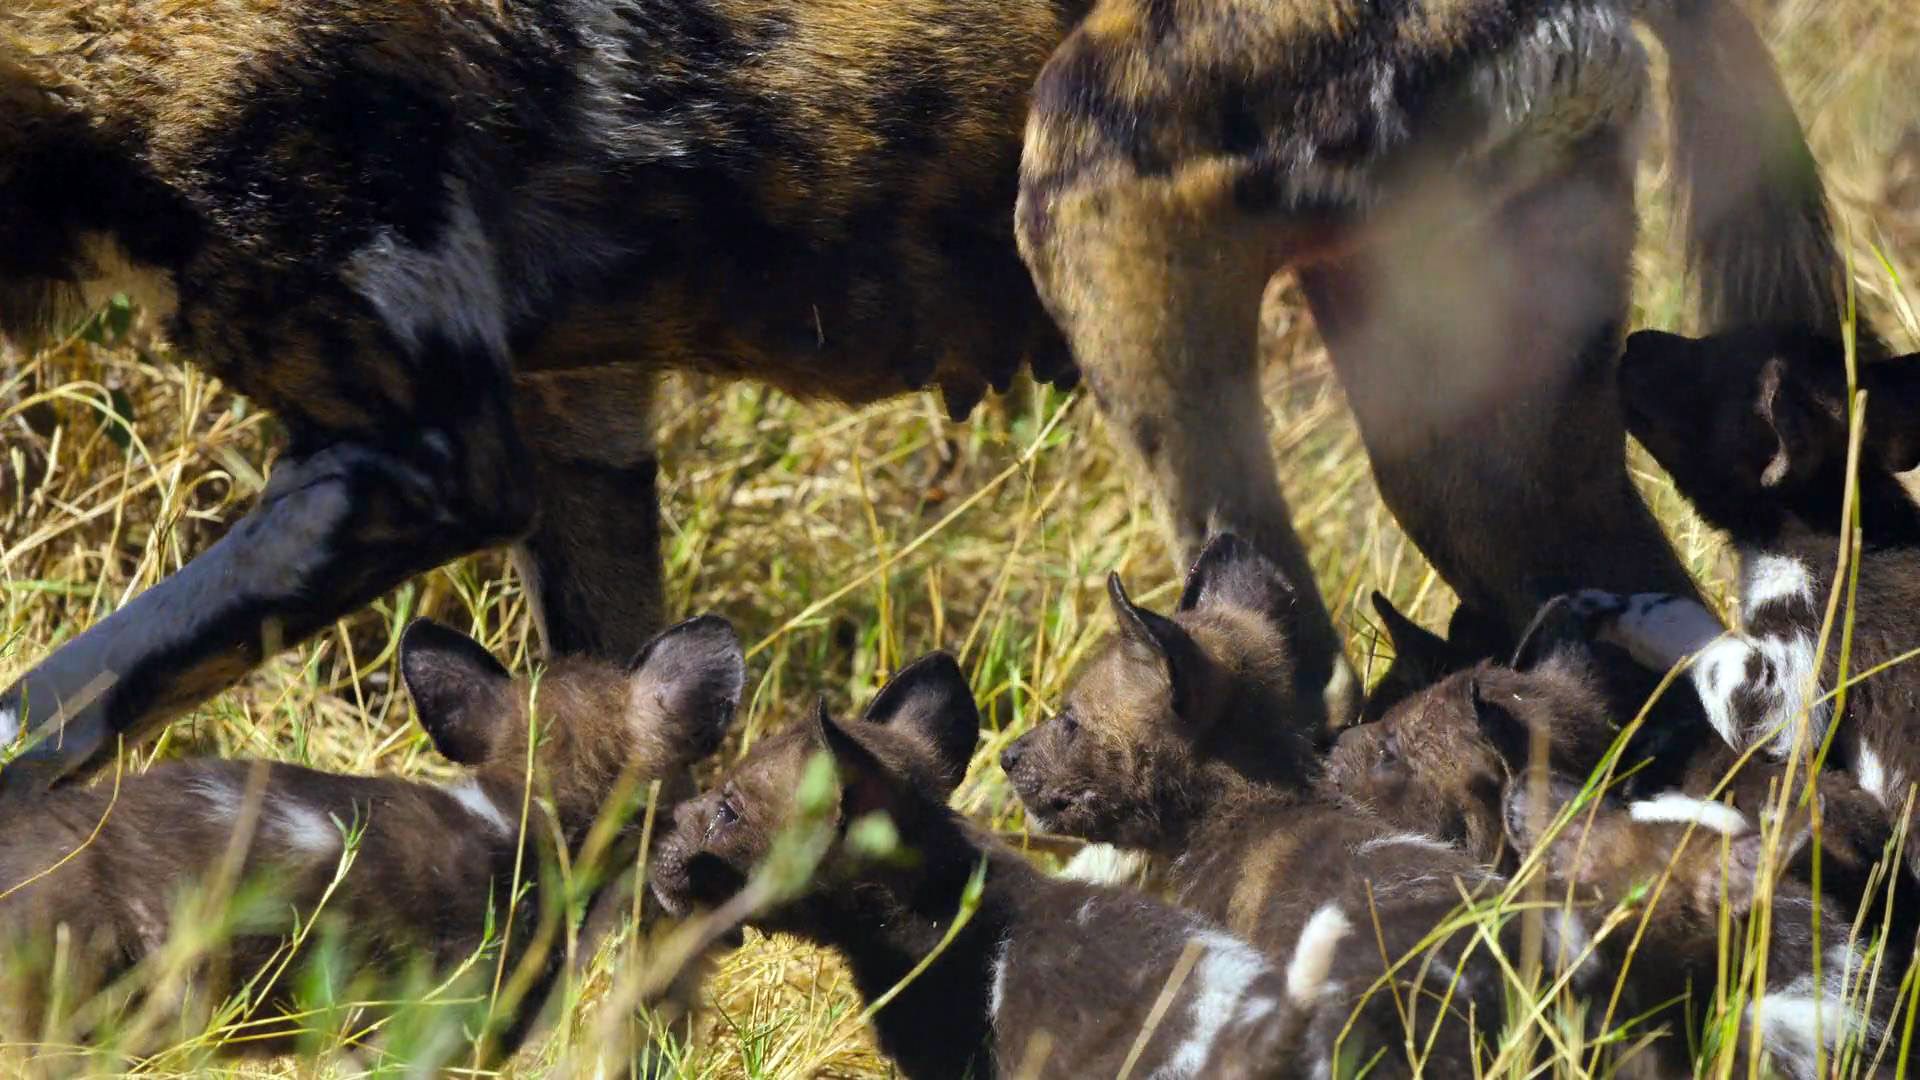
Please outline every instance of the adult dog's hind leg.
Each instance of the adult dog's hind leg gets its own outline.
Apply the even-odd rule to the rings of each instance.
[[[1565,171],[1501,207],[1488,209],[1471,188],[1435,178],[1382,217],[1384,241],[1338,266],[1313,267],[1302,282],[1358,418],[1383,499],[1412,539],[1467,604],[1498,615],[1511,633],[1525,626],[1543,599],[1572,587],[1693,594],[1693,585],[1627,477],[1614,362],[1628,303],[1628,263],[1635,227],[1630,162],[1618,138],[1596,138]]]
[[[634,364],[521,375],[516,380],[516,408],[542,498],[541,515],[533,530],[515,550],[516,563],[533,594],[547,650],[553,655],[586,654],[617,661],[629,660],[662,624],[663,612],[656,457],[650,408],[656,375]]]

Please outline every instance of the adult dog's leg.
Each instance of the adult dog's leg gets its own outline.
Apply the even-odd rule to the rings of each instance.
[[[649,412],[656,375],[638,366],[618,365],[520,376],[516,381],[516,408],[532,457],[542,501],[540,518],[531,534],[516,549],[516,562],[533,593],[547,649],[552,655],[589,654],[619,661],[629,660],[659,627],[663,616],[656,458]]]
[[[23,725],[36,742],[0,773],[0,786],[15,790],[48,784],[113,753],[117,735],[132,742],[154,730],[161,721],[227,687],[269,654],[301,640],[413,575],[466,553],[519,536],[535,514],[534,490],[506,399],[504,363],[479,357],[458,369],[470,373],[457,407],[434,406],[432,417],[414,425],[339,441],[300,437],[276,466],[259,504],[222,539],[187,565],[44,660],[0,699],[0,733],[10,742]]]
[[[1614,363],[1627,306],[1628,264],[1635,226],[1632,178],[1624,136],[1593,139],[1563,172],[1494,211],[1475,203],[1476,192],[1438,178],[1386,213],[1379,234],[1392,238],[1337,266],[1314,268],[1303,274],[1305,289],[1351,398],[1383,497],[1408,533],[1467,604],[1498,615],[1512,632],[1522,628],[1544,598],[1572,587],[1693,593],[1693,586],[1627,477]]]
[[[1182,564],[1194,559],[1211,527],[1231,528],[1275,560],[1295,587],[1296,688],[1302,723],[1320,733],[1345,723],[1355,709],[1355,683],[1278,485],[1260,386],[1257,341],[1260,300],[1277,256],[1276,230],[1230,212],[1210,214],[1183,202],[1173,186],[1144,181],[1123,189],[1053,192],[1041,210],[1032,191],[1023,192],[1022,241],[1043,295],[1067,338],[1110,431],[1150,481]]]

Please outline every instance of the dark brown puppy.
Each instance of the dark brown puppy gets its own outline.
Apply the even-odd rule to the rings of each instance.
[[[1058,716],[1011,744],[1001,761],[1033,820],[1048,830],[1149,851],[1165,866],[1165,879],[1175,902],[1223,923],[1277,961],[1326,970],[1323,989],[1315,998],[1302,1068],[1329,1069],[1379,1058],[1374,1076],[1414,1072],[1407,1046],[1422,1047],[1437,1021],[1441,1032],[1423,1066],[1433,1075],[1469,1075],[1479,1040],[1498,1030],[1504,1016],[1502,975],[1484,951],[1475,952],[1468,933],[1429,939],[1443,917],[1461,905],[1461,891],[1487,893],[1502,884],[1479,861],[1423,831],[1399,829],[1324,792],[1309,741],[1282,710],[1291,662],[1286,582],[1271,562],[1229,535],[1208,543],[1171,618],[1137,608],[1113,578],[1111,600],[1121,628],[1077,677]],[[1414,1003],[1411,1031],[1386,990],[1367,994],[1389,965],[1411,954],[1422,955],[1391,979],[1402,998]],[[1436,1006],[1457,976],[1448,1005]],[[1341,1033],[1359,1008],[1352,1032]]]
[[[1621,906],[1637,917],[1614,929],[1597,945],[1610,977],[1624,977],[1627,992],[1612,1022],[1640,1016],[1647,1028],[1669,1028],[1653,1049],[1667,1074],[1700,1073],[1689,1040],[1723,999],[1728,950],[1740,953],[1758,895],[1771,907],[1765,987],[1739,1012],[1735,1075],[1746,1075],[1748,1039],[1757,1033],[1775,1071],[1800,1080],[1832,1074],[1840,1048],[1851,1047],[1859,1062],[1872,1062],[1889,1041],[1879,1069],[1861,1069],[1864,1075],[1893,1076],[1899,1034],[1888,1025],[1899,997],[1895,990],[1909,947],[1890,941],[1884,965],[1877,970],[1867,934],[1855,940],[1847,915],[1788,878],[1762,879],[1765,866],[1785,867],[1810,837],[1802,814],[1781,834],[1772,864],[1763,861],[1767,838],[1745,815],[1721,803],[1673,793],[1623,806],[1606,800],[1598,808],[1582,807],[1546,843],[1543,862],[1557,896],[1570,885],[1578,912],[1595,925]],[[1579,785],[1557,779],[1541,787],[1551,804],[1534,807],[1524,784],[1511,788],[1505,815],[1516,847],[1527,853],[1542,844],[1542,829],[1579,796]],[[1643,918],[1645,934],[1636,947],[1633,937]]]
[[[1399,827],[1428,829],[1492,864],[1513,869],[1516,855],[1505,841],[1502,807],[1507,789],[1540,754],[1545,765],[1560,775],[1590,777],[1601,767],[1654,677],[1642,668],[1637,680],[1622,672],[1616,647],[1588,642],[1570,601],[1559,599],[1546,607],[1509,667],[1481,662],[1399,702],[1382,720],[1345,731],[1326,764],[1325,783]],[[1646,730],[1623,746],[1612,773],[1631,797],[1657,797],[1673,792],[1706,799],[1727,795],[1739,811],[1755,818],[1779,805],[1786,768],[1764,758],[1739,764],[1738,756],[1717,740],[1684,737],[1708,730],[1688,699],[1664,709],[1665,699],[1650,711]],[[1894,836],[1891,821],[1877,799],[1841,772],[1825,771],[1816,780],[1823,807],[1819,845],[1808,845],[1785,864],[1794,880],[1819,887],[1850,912],[1869,905],[1879,926],[1889,877],[1884,868]],[[1894,903],[1893,933],[1910,937],[1914,916],[1905,902]],[[1898,898],[1910,895],[1914,883],[1907,874],[1890,876]],[[1796,805],[1807,786],[1804,768],[1788,803]]]
[[[703,616],[663,632],[627,667],[580,660],[559,661],[538,680],[514,679],[474,641],[424,619],[407,628],[401,666],[423,725],[442,754],[469,770],[454,786],[330,774],[275,762],[167,762],[119,784],[51,791],[36,808],[42,827],[0,835],[0,936],[8,950],[4,997],[10,1038],[79,1038],[116,1017],[127,987],[115,981],[158,960],[169,940],[207,933],[209,953],[191,970],[180,1011],[206,1013],[242,993],[247,1008],[227,1021],[249,1025],[227,1048],[283,1053],[315,1035],[313,1018],[274,1019],[324,1001],[392,1000],[377,985],[429,987],[471,963],[468,976],[488,981],[503,934],[511,935],[510,972],[535,947],[528,1006],[499,1018],[467,1017],[468,1031],[489,1033],[494,1054],[510,1052],[534,1016],[564,953],[563,942],[540,929],[636,855],[623,836],[583,866],[587,834],[619,790],[643,792],[649,779],[683,791],[687,765],[717,748],[741,693],[744,668],[739,643],[724,620]],[[572,896],[545,876],[553,839],[562,841],[576,874]],[[530,893],[514,896],[516,860]],[[441,1048],[449,1056],[471,1057],[458,1045]]]
[[[830,754],[838,777],[832,842],[806,889],[751,917],[762,929],[796,934],[840,950],[868,1001],[892,989],[937,948],[938,957],[874,1018],[879,1043],[908,1077],[1116,1076],[1130,1059],[1135,1074],[1170,1077],[1263,1077],[1289,1075],[1284,1047],[1294,1014],[1289,995],[1310,997],[1320,988],[1316,971],[1285,976],[1251,947],[1207,922],[1139,895],[1050,877],[948,809],[945,801],[965,774],[980,723],[966,680],[951,656],[937,652],[901,670],[857,722],[840,723],[821,710],[802,727],[760,741],[715,791],[682,806],[655,860],[652,877],[657,895],[670,910],[721,905],[738,894],[796,816],[795,793],[815,756]],[[845,842],[848,827],[878,812],[892,821],[902,848],[893,858],[865,856]],[[942,944],[974,879],[982,883],[977,906],[952,940]]]

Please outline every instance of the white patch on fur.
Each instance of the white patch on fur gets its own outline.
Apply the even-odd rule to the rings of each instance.
[[[1748,619],[1752,619],[1761,608],[1781,600],[1794,600],[1811,603],[1813,599],[1812,579],[1805,564],[1794,558],[1775,554],[1743,553],[1740,593],[1742,613]]]
[[[1862,789],[1871,795],[1888,810],[1903,810],[1906,801],[1908,782],[1900,770],[1888,766],[1880,756],[1869,746],[1863,744],[1859,746],[1854,768],[1855,776]]]
[[[476,346],[499,358],[506,355],[506,310],[496,251],[461,182],[450,177],[446,182],[447,217],[436,249],[424,250],[408,245],[393,229],[385,229],[348,260],[347,278],[378,312],[388,327],[409,350],[417,352],[428,337],[438,333],[457,345]]]
[[[1721,803],[1689,796],[1679,792],[1666,792],[1654,798],[1633,803],[1630,808],[1631,820],[1643,823],[1691,823],[1725,836],[1737,836],[1749,831],[1751,825],[1747,818],[1736,809]]]
[[[1547,933],[1550,938],[1549,949],[1557,971],[1565,971],[1570,968],[1578,974],[1590,974],[1597,970],[1600,958],[1590,948],[1590,937],[1576,913],[1563,906],[1553,911],[1545,923]]]
[[[996,1019],[1003,1002],[1005,985],[1007,959],[1011,943],[1010,939],[1001,942],[992,963],[992,975],[989,1005],[989,1019],[990,1023]]]
[[[1335,903],[1327,903],[1315,911],[1301,932],[1286,970],[1287,994],[1297,1004],[1311,1003],[1323,990],[1338,946],[1353,929],[1351,921]]]
[[[444,790],[473,815],[493,830],[503,835],[511,835],[514,831],[514,825],[475,780],[469,779],[448,786]]]
[[[171,274],[150,265],[137,262],[113,236],[101,232],[87,232],[79,237],[79,268],[85,276],[79,287],[88,311],[103,307],[116,293],[123,293],[143,312],[160,323],[170,319],[178,312],[178,291]]]
[[[1625,608],[1606,622],[1599,635],[1600,639],[1624,648],[1638,664],[1657,671],[1668,670],[1687,657],[1708,647],[1726,632],[1719,620],[1704,606],[1689,598],[1663,593],[1644,593],[1622,598]]]
[[[217,824],[228,823],[237,818],[241,805],[241,792],[218,775],[207,774],[190,777],[184,786],[200,796],[208,803],[208,817]]]
[[[1360,844],[1356,849],[1356,854],[1369,854],[1386,847],[1403,846],[1413,847],[1440,852],[1451,853],[1455,850],[1452,846],[1436,838],[1418,833],[1404,832],[1370,839]]]
[[[291,798],[282,798],[273,805],[271,820],[280,837],[292,847],[316,855],[332,853],[340,834],[328,818],[315,809]]]
[[[1797,1080],[1816,1080],[1819,1049],[1824,1048],[1830,1061],[1835,1049],[1857,1040],[1870,1046],[1881,1034],[1881,1025],[1855,1007],[1867,998],[1861,982],[1871,973],[1868,959],[1842,944],[1829,950],[1822,969],[1824,986],[1816,987],[1811,971],[1803,974],[1781,989],[1765,995],[1747,1007],[1747,1021],[1757,1026],[1777,1069]]]
[[[1148,864],[1149,858],[1145,853],[1121,849],[1108,844],[1093,844],[1082,848],[1059,872],[1058,877],[1097,885],[1129,886],[1139,879]]]
[[[1757,639],[1742,635],[1723,638],[1704,652],[1691,671],[1710,723],[1735,750],[1743,750],[1767,733],[1775,731],[1767,751],[1776,758],[1784,758],[1797,740],[1803,716],[1811,722],[1810,740],[1816,744],[1823,739],[1832,708],[1828,701],[1807,709],[1809,691],[1818,694],[1813,682],[1815,666],[1814,641],[1805,634],[1797,634],[1788,639]],[[1760,686],[1752,687],[1748,674],[1749,661],[1757,655],[1761,667]],[[1746,711],[1737,711],[1735,698],[1744,690],[1749,691]],[[1760,703],[1756,712],[1750,703],[1756,696]]]
[[[1203,950],[1190,977],[1193,993],[1189,1010],[1190,1030],[1156,1076],[1200,1076],[1210,1058],[1217,1035],[1231,1024],[1252,1023],[1273,1010],[1272,1000],[1247,994],[1250,986],[1271,968],[1259,953],[1241,940],[1218,930],[1201,930],[1193,936]]]
[[[10,746],[18,737],[20,727],[18,710],[12,706],[0,707],[0,747]]]

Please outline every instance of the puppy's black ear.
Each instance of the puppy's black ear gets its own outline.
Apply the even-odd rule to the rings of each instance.
[[[1276,564],[1232,532],[1220,532],[1210,538],[1189,571],[1177,610],[1183,612],[1211,606],[1234,607],[1264,616],[1283,632],[1291,636],[1297,598],[1294,586]]]
[[[1184,718],[1189,716],[1206,669],[1203,655],[1199,646],[1183,628],[1170,619],[1137,606],[1130,599],[1117,573],[1110,573],[1108,580],[1109,597],[1123,640],[1142,656],[1153,658],[1163,665],[1169,684],[1173,711]]]
[[[466,636],[424,617],[414,620],[403,633],[400,656],[401,676],[415,704],[418,720],[440,754],[456,764],[476,765],[485,761],[502,727],[514,717],[514,689],[510,674],[485,648]]]
[[[717,616],[706,615],[687,620],[660,633],[642,649],[630,665],[630,718],[638,725],[650,725],[674,742],[689,762],[703,757],[717,749],[735,713],[744,688],[745,662],[739,639],[728,621]]]
[[[809,725],[818,742],[832,758],[840,790],[840,822],[843,826],[874,812],[882,812],[898,823],[910,815],[916,803],[910,780],[897,774],[858,738],[833,719],[823,696],[819,701]]]
[[[978,739],[980,715],[965,676],[956,659],[946,652],[933,652],[900,669],[872,701],[864,716],[864,722],[883,724],[910,737],[927,760],[933,774],[946,785],[941,797],[949,796],[965,776]]]
[[[1406,670],[1412,689],[1434,682],[1465,665],[1455,653],[1448,641],[1418,625],[1399,611],[1384,594],[1376,591],[1371,594],[1371,603],[1393,647],[1395,666]]]
[[[1533,733],[1531,728],[1518,714],[1509,693],[1476,675],[1469,675],[1464,681],[1463,692],[1481,731],[1498,754],[1517,772],[1524,769],[1530,760]]]

